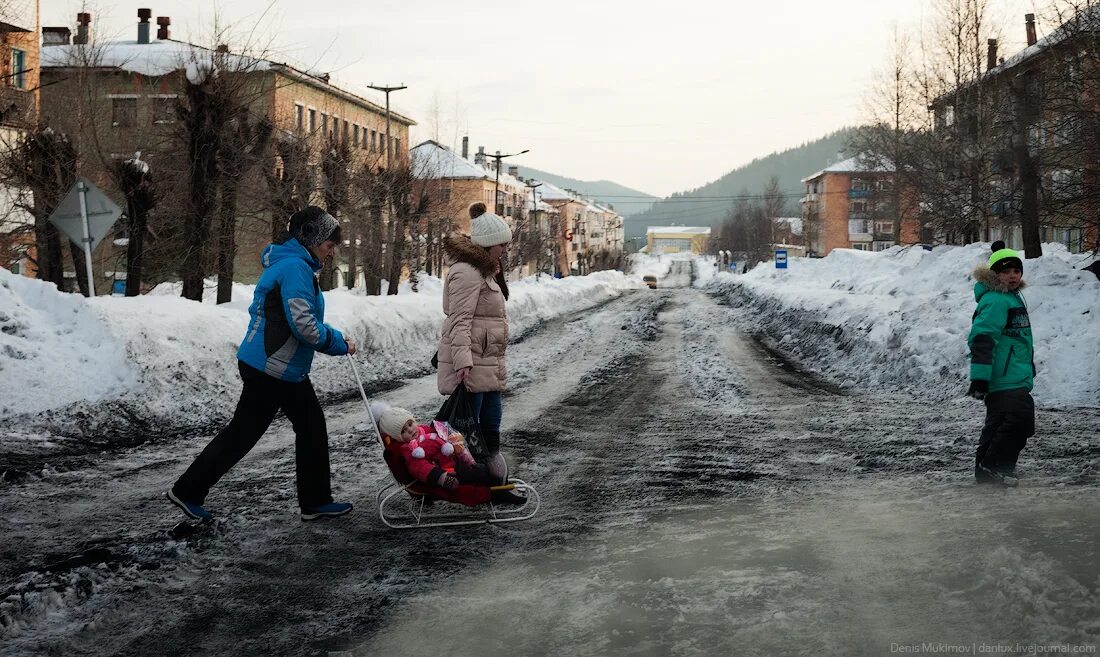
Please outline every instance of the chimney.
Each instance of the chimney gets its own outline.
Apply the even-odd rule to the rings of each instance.
[[[159,16],[156,21],[158,26],[157,39],[160,40],[166,40],[170,39],[170,34],[169,27],[171,23],[170,17],[166,16]]]
[[[519,166],[508,166],[508,175],[518,178],[519,176]]]
[[[461,154],[463,159],[468,159],[469,153],[469,136],[464,136],[462,140],[462,147]]]
[[[1035,23],[1035,16],[1032,12],[1025,15],[1025,19],[1027,40],[1027,45],[1030,46],[1035,45],[1037,41]]]
[[[71,30],[67,27],[42,27],[43,39],[43,46],[69,45],[71,37]]]
[[[87,45],[90,40],[90,26],[92,18],[90,13],[84,12],[79,12],[77,19],[78,24],[76,37],[74,38],[73,43],[79,45]]]
[[[998,40],[994,38],[987,39],[987,70],[990,70],[997,66],[997,56]]]
[[[138,9],[138,43],[149,43],[149,19],[153,17],[153,9]]]
[[[478,151],[475,155],[474,161],[476,165],[484,166],[486,162],[486,157],[485,153],[484,146],[479,146]]]

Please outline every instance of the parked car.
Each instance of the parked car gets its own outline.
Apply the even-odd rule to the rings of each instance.
[[[651,289],[657,289],[657,280],[656,276],[650,275],[645,275],[642,279],[645,284]]]

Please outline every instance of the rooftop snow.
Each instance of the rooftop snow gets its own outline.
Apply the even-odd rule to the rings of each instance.
[[[410,150],[410,155],[417,177],[431,179],[475,179],[496,180],[496,172],[481,166],[465,158],[446,147],[428,139]],[[524,187],[525,183],[502,171],[499,177],[501,184]]]
[[[65,45],[41,47],[41,64],[42,68],[90,67],[116,68],[150,76],[161,76],[185,68],[189,63],[196,62],[207,64],[211,63],[214,51],[187,43],[173,40],[153,40],[147,44],[141,44],[135,41],[100,42],[89,45]],[[224,54],[226,64],[234,70],[243,71],[269,70],[273,62],[235,54]]]
[[[823,169],[807,177],[802,179],[803,182],[811,180],[820,176],[826,173],[886,173],[893,172],[894,168],[891,162],[877,162],[873,160],[866,159],[864,155],[858,155],[830,165]]]

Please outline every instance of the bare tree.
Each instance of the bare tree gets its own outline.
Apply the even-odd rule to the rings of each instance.
[[[217,239],[215,244],[217,261],[216,266],[218,276],[217,291],[217,304],[226,303],[232,300],[232,287],[237,246],[236,242],[238,202],[240,190],[246,176],[263,160],[274,129],[273,123],[268,117],[254,118],[245,105],[239,104],[226,123],[218,154],[219,216]]]
[[[119,163],[116,173],[120,189],[126,200],[127,242],[126,269],[127,273],[125,295],[131,297],[140,294],[143,277],[143,269],[145,250],[145,239],[148,228],[149,213],[156,206],[157,198],[151,175],[149,164],[141,160],[141,153],[137,152],[134,157]]]

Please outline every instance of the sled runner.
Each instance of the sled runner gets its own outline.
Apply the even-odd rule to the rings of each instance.
[[[495,524],[528,520],[536,515],[541,505],[540,495],[532,485],[515,478],[509,478],[506,484],[498,486],[462,484],[452,491],[423,484],[410,473],[399,455],[389,448],[379,429],[354,361],[349,354],[349,360],[363,399],[371,425],[383,451],[383,458],[392,478],[377,492],[376,501],[379,517],[386,526],[397,529],[407,529],[485,524]],[[521,504],[494,504],[494,496],[507,492],[522,494],[527,499]]]

